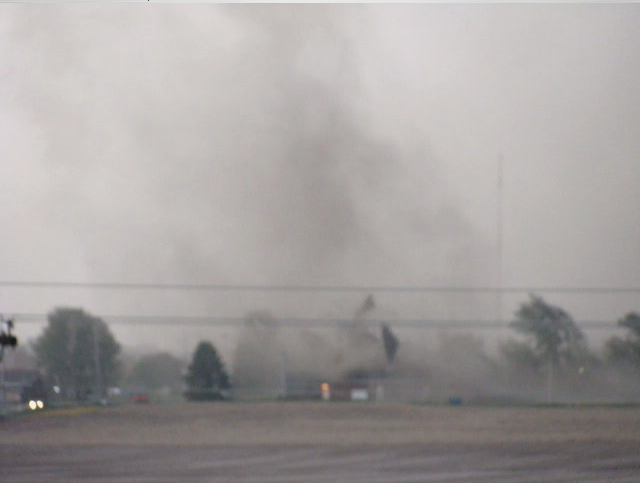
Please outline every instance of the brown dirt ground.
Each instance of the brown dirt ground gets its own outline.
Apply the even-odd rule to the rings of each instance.
[[[518,482],[640,482],[640,407],[591,406],[587,407],[526,407],[424,406],[404,404],[287,402],[236,403],[226,402],[129,405],[101,408],[79,408],[43,411],[7,418],[0,422],[0,481],[7,483],[75,481],[130,482],[270,482],[289,481],[312,482]]]

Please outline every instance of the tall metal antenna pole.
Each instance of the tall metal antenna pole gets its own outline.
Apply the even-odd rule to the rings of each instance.
[[[497,191],[496,214],[496,294],[495,307],[496,319],[499,324],[503,321],[502,312],[502,273],[503,251],[503,214],[502,209],[503,187],[503,156],[499,153],[497,167]]]

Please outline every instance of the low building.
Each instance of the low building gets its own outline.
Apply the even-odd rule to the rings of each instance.
[[[30,369],[5,369],[0,375],[0,401],[6,404],[16,404],[25,403],[32,399],[47,401],[47,393],[44,381],[42,375],[38,370]]]

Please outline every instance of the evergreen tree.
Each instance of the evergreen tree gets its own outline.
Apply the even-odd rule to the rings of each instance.
[[[186,380],[188,389],[185,395],[188,400],[212,400],[223,399],[225,391],[229,390],[231,386],[230,380],[223,363],[214,346],[210,342],[202,341],[198,345],[194,353],[193,360],[188,369]]]

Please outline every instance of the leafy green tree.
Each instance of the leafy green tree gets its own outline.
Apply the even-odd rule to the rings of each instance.
[[[623,366],[640,371],[640,313],[631,312],[617,322],[619,326],[625,328],[628,332],[625,338],[613,337],[607,341],[606,345],[607,357],[608,361],[615,365]]]
[[[533,352],[526,357],[533,356],[542,363],[550,364],[554,368],[560,368],[566,365],[572,365],[579,364],[588,356],[585,337],[570,315],[561,308],[548,304],[540,297],[531,295],[531,301],[523,303],[515,314],[517,318],[509,325],[527,338],[529,343],[533,345]],[[523,352],[519,351],[520,355],[525,356]]]
[[[630,335],[636,340],[634,341],[640,342],[640,314],[633,312],[629,313],[623,318],[618,322],[620,326],[624,327],[630,331]]]
[[[209,400],[222,399],[225,391],[229,390],[231,386],[230,380],[224,365],[215,348],[210,342],[202,341],[198,345],[194,353],[193,360],[188,369],[186,380],[188,389],[185,395],[190,400]]]
[[[548,403],[558,399],[573,399],[585,395],[593,384],[595,375],[599,366],[599,361],[588,349],[585,337],[571,316],[561,308],[547,303],[540,297],[531,295],[529,301],[521,304],[515,314],[516,318],[509,325],[526,338],[524,342],[510,341],[500,346],[501,355],[509,362],[504,373],[512,384],[526,391],[534,391],[531,396],[538,398],[545,394]]]
[[[84,400],[91,394],[102,397],[108,386],[117,384],[120,374],[120,363],[118,358],[121,348],[104,321],[77,308],[57,308],[48,314],[48,326],[34,344],[34,351],[38,361],[52,381],[61,387],[66,398]]]
[[[159,352],[141,356],[134,364],[127,377],[127,383],[132,386],[139,387],[155,391],[166,388],[173,392],[179,392],[183,385],[183,369],[184,365],[181,360],[169,353],[165,352]]]

